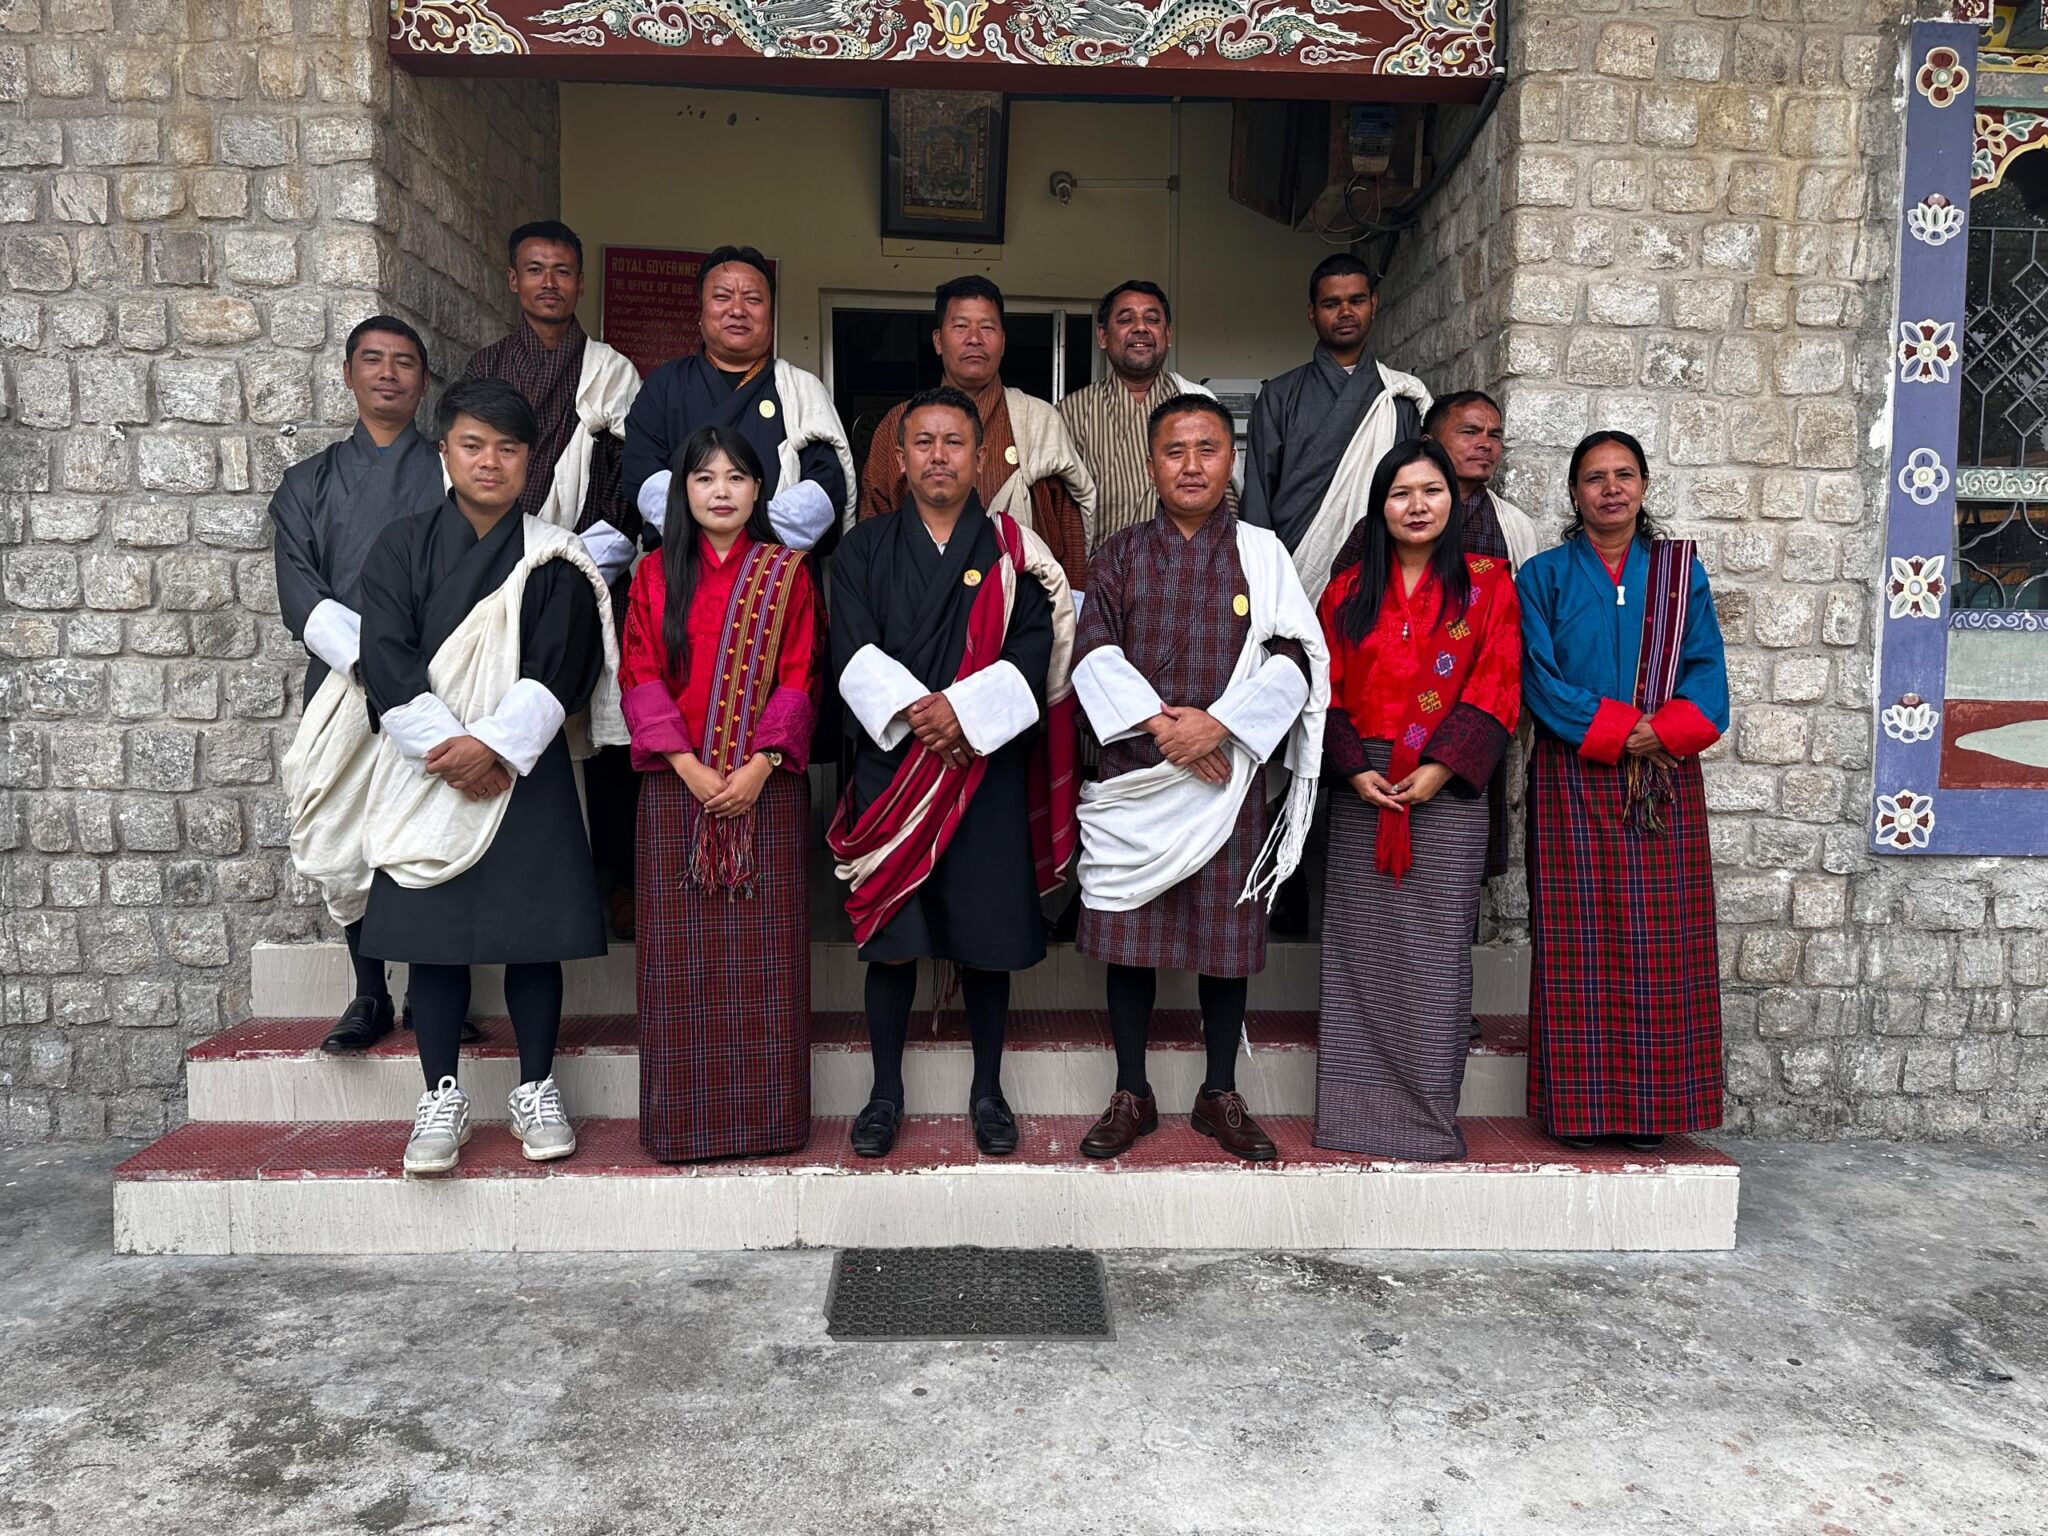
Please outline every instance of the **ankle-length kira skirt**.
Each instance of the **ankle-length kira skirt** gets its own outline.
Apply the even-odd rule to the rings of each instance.
[[[1469,1048],[1472,986],[1470,947],[1487,852],[1489,816],[1485,797],[1457,797],[1448,788],[1410,812],[1413,864],[1398,884],[1374,866],[1379,811],[1365,803],[1348,782],[1331,785],[1331,823],[1322,936],[1315,1142],[1320,1147],[1375,1156],[1422,1160],[1459,1160],[1467,1150],[1455,1117]],[[1367,742],[1368,760],[1385,772],[1385,744]]]
[[[776,771],[756,801],[753,839],[754,891],[750,897],[732,899],[691,889],[682,878],[702,810],[676,774],[646,773],[639,798],[636,874],[641,1140],[649,1154],[666,1162],[800,1150],[808,1139],[810,1099],[810,934],[804,865],[811,801],[802,775]]]
[[[1724,1078],[1715,897],[1702,772],[1697,758],[1682,759],[1671,771],[1664,830],[1651,834],[1627,825],[1624,771],[1591,761],[1540,729],[1531,760],[1526,835],[1532,938],[1529,1112],[1553,1135],[1668,1134],[1710,1129],[1721,1124]]]

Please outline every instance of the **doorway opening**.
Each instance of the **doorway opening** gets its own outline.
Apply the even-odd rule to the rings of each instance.
[[[827,323],[822,365],[857,463],[863,463],[875,428],[889,409],[912,395],[942,382],[941,363],[932,346],[931,300],[920,295],[828,294],[824,299]],[[1055,403],[1070,391],[1087,386],[1094,374],[1093,311],[1089,302],[1009,300],[1005,305],[1006,348],[1001,372],[1005,385]]]

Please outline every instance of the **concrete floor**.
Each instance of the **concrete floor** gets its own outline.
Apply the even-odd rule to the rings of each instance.
[[[159,1532],[878,1533],[1456,1533],[2041,1536],[2048,1515],[2048,1148],[1736,1145],[1745,1166],[1742,1247],[1733,1255],[1608,1257],[1379,1254],[1111,1256],[1115,1345],[834,1345],[822,1332],[828,1254],[329,1260],[114,1259],[109,1252],[108,1148],[0,1150],[0,1531]]]

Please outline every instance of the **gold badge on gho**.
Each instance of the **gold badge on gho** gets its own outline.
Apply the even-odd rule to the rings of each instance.
[[[773,419],[777,413],[775,401],[764,399],[759,403],[759,411],[762,418]]]
[[[1014,467],[1019,463],[1019,455],[1017,447],[1013,445],[1004,450],[1004,459],[1007,464]]]
[[[1250,607],[1248,597],[1241,593],[1234,596],[1232,600],[1232,609],[1235,615],[1241,618],[1248,615]]]
[[[980,570],[970,569],[963,574],[963,584],[970,588],[978,586],[983,578]]]

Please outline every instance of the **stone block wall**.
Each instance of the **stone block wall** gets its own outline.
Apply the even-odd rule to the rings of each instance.
[[[1651,508],[1702,548],[1728,645],[1735,721],[1709,757],[1732,1128],[1782,1135],[2042,1136],[2048,1120],[2048,862],[1883,859],[1867,852],[1878,559],[1886,511],[1884,430],[1900,151],[1901,8],[1884,0],[1515,0],[1511,18],[1511,82],[1498,107],[1493,163],[1467,164],[1412,235],[1390,275],[1380,333],[1387,357],[1443,388],[1485,386],[1505,401],[1509,447],[1506,493],[1550,529],[1563,523],[1567,450],[1587,430],[1622,427],[1643,440],[1652,462]],[[1503,881],[1496,906],[1511,936],[1521,892]]]
[[[339,377],[342,340],[363,315],[391,308],[420,324],[442,375],[511,321],[499,241],[511,224],[555,210],[553,87],[397,78],[385,58],[382,7],[353,0],[0,0],[0,764],[0,1132],[14,1138],[153,1134],[178,1110],[182,1047],[247,1012],[250,946],[320,934],[326,919],[288,868],[277,767],[296,720],[303,655],[277,622],[266,502],[285,466],[331,441],[353,410]]]

